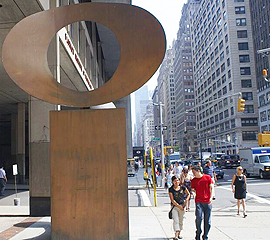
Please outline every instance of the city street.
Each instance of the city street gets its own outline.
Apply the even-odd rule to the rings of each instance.
[[[237,217],[237,203],[233,196],[230,185],[235,169],[224,169],[225,172],[224,179],[218,180],[218,185],[215,189],[216,193],[216,199],[213,203],[212,222],[212,227],[210,233],[210,239],[232,239],[236,240],[245,239],[269,239],[268,234],[268,229],[270,205],[270,179],[248,178],[247,211],[247,217],[245,220],[241,215]],[[149,208],[159,221],[160,225],[163,229],[167,238],[172,238],[173,234],[172,226],[172,222],[168,219],[167,214],[170,208],[170,202],[167,191],[157,187],[157,195],[158,207],[154,207],[154,197],[152,188],[150,195],[147,190],[140,189],[143,184],[144,186],[143,175],[143,169],[141,169],[136,177],[129,177],[129,194],[130,212],[136,214],[136,207],[145,206],[153,206]],[[183,232],[183,239],[193,239],[195,230],[194,218],[194,198],[191,201],[191,211],[186,213],[186,217],[184,222],[185,228]],[[134,233],[134,239],[143,239],[138,234],[131,232],[131,237]],[[138,189],[134,189],[137,184]]]
[[[218,185],[215,189],[216,193],[216,199],[213,203],[212,220],[212,226],[210,232],[209,239],[216,240],[231,240],[268,239],[270,203],[270,179],[248,178],[247,211],[247,218],[243,218],[242,215],[237,216],[237,205],[232,193],[230,183],[236,169],[224,169],[225,173],[224,178],[218,181]],[[130,240],[134,240],[158,240],[172,239],[173,236],[172,221],[168,219],[168,212],[170,208],[170,202],[167,190],[157,186],[157,200],[158,206],[155,207],[153,189],[148,190],[145,186],[145,182],[143,178],[144,169],[141,168],[136,176],[128,177],[129,215]],[[29,192],[23,189],[19,190],[18,196],[21,200],[21,206],[17,207],[13,206],[14,190],[11,190],[12,185],[9,185],[6,195],[0,199],[0,212],[2,216],[0,219],[0,239],[10,239],[14,240],[29,239],[45,240],[50,238],[50,218],[28,218],[29,212]],[[191,199],[191,212],[186,212],[184,222],[183,239],[190,240],[194,239],[195,228],[194,203],[194,199]],[[16,231],[16,235],[11,238],[6,238],[12,231]],[[158,184],[162,180],[159,177]]]

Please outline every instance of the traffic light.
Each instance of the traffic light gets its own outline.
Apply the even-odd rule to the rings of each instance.
[[[263,77],[266,78],[267,78],[268,74],[268,73],[267,69],[263,69],[262,74],[263,72]]]
[[[239,112],[243,112],[245,109],[245,100],[241,98],[239,98],[238,101],[237,111]]]

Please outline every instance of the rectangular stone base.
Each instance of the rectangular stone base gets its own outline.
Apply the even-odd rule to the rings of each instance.
[[[125,109],[110,109],[108,110],[92,110],[54,111],[50,113],[51,149],[51,196],[52,236],[52,240],[99,240],[103,239],[110,240],[129,240],[128,217],[127,182],[127,167]]]
[[[49,216],[51,215],[51,211],[50,197],[30,197],[30,215],[33,216]]]

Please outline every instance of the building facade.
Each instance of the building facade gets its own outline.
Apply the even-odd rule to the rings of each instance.
[[[270,2],[262,0],[250,0],[250,7],[252,19],[253,35],[256,65],[256,71],[258,94],[259,116],[259,120],[260,132],[266,131],[270,131],[270,108],[269,110],[270,102],[270,83],[265,81],[262,75],[262,71],[265,67],[269,73],[269,56],[270,52],[267,54],[258,54],[257,51],[260,50],[270,48]]]
[[[192,52],[191,45],[191,41],[190,20],[197,7],[199,6],[199,1],[188,1],[188,3],[183,5],[182,12],[182,16],[179,23],[179,29],[177,35],[177,39],[174,46],[175,50],[174,71],[175,88],[176,106],[176,127],[178,143],[180,148],[180,152],[186,155],[190,154],[194,155],[197,151],[197,137],[196,126],[195,99],[195,95],[193,77]]]
[[[174,69],[173,65],[175,53],[174,47],[167,50],[166,54],[160,69],[158,79],[158,97],[160,102],[164,104],[163,110],[163,114],[162,118],[164,126],[167,126],[167,130],[164,130],[164,145],[170,146],[174,146],[177,144],[176,127],[176,120],[175,115],[176,117],[175,87],[174,74]]]
[[[21,183],[29,183],[30,195],[30,215],[37,216],[50,215],[50,127],[49,112],[55,110],[76,109],[63,106],[56,106],[37,99],[30,96],[17,87],[4,70],[0,72],[1,92],[4,97],[0,97],[1,112],[0,115],[0,130],[1,134],[0,143],[0,148],[1,160],[6,167],[8,179],[12,178],[12,164],[18,163],[19,179]],[[59,32],[51,42],[48,52],[48,65],[55,78],[63,85],[75,91],[89,91],[91,87],[96,88],[101,86],[109,80],[116,70],[120,57],[120,48],[114,35],[106,28],[94,22],[77,22],[69,25],[59,31]],[[81,2],[90,2],[92,1],[64,0],[29,0],[25,5],[25,1],[17,0],[12,1],[4,1],[0,10],[0,23],[6,26],[0,30],[1,45],[5,37],[13,26],[25,17],[38,12],[70,4],[77,4]],[[116,107],[126,108],[127,140],[128,156],[132,157],[130,97],[129,96],[114,102]],[[73,60],[69,52],[70,45],[76,54],[77,60]],[[130,4],[130,0],[116,1],[109,1]],[[86,75],[81,75],[80,68],[84,68]],[[103,2],[105,1],[94,0],[91,2]],[[3,70],[2,61],[0,61],[1,68]],[[81,64],[78,69],[78,62]],[[67,39],[69,43],[67,46]]]
[[[258,145],[257,139],[258,127],[258,112],[256,80],[255,64],[252,31],[252,22],[250,12],[250,3],[246,0],[202,0],[198,9],[192,20],[191,27],[191,31],[194,77],[198,139],[201,144],[204,151],[211,150],[216,152],[237,153],[239,148],[249,147]],[[246,107],[243,113],[237,112],[237,100],[240,94],[246,101]]]
[[[141,120],[146,110],[146,105],[147,105],[149,100],[148,87],[149,86],[145,85],[143,86],[135,92],[135,107],[136,125],[134,133],[134,146],[143,146],[142,135],[142,127],[141,129],[142,124]],[[140,101],[146,101],[146,104],[143,102]]]
[[[153,103],[151,102],[149,102],[146,108],[146,111],[143,117],[142,122],[143,141],[144,150],[147,151],[149,151],[150,147],[153,147],[153,142],[155,135],[154,115],[153,110]]]

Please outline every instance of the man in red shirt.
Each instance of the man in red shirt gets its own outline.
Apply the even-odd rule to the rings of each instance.
[[[207,240],[208,239],[208,235],[211,225],[211,212],[212,208],[213,192],[214,185],[210,175],[204,174],[202,172],[201,168],[198,166],[194,166],[192,169],[194,176],[193,180],[191,182],[191,188],[193,192],[195,192],[196,196],[195,197],[196,209],[195,213],[196,217],[196,240],[200,240],[200,237],[202,232],[201,225],[202,219],[204,219],[204,229],[203,240]]]

